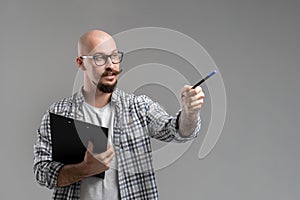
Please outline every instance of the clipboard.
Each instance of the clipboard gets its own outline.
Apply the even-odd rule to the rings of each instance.
[[[60,162],[64,164],[76,164],[82,162],[84,158],[88,143],[88,141],[92,141],[94,145],[93,153],[100,153],[105,152],[107,148],[108,128],[103,127],[82,121],[62,116],[54,113],[50,113],[50,125],[52,145],[52,157],[54,161]],[[102,173],[94,176],[104,179],[105,175],[105,171]]]

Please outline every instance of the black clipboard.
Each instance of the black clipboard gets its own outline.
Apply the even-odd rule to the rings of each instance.
[[[54,161],[60,162],[64,164],[74,164],[79,163],[83,161],[88,143],[89,140],[93,142],[94,146],[94,153],[101,153],[107,150],[107,146],[108,128],[103,127],[99,126],[89,123],[62,116],[54,113],[50,113],[50,123],[52,146],[52,157]],[[95,175],[100,178],[104,179],[105,175],[105,171],[103,173]]]

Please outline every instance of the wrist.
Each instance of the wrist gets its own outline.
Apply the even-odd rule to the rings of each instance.
[[[198,114],[198,112],[191,112],[184,109],[182,111],[181,118],[186,120],[190,121],[192,120],[193,122],[196,118],[197,120]]]
[[[87,177],[87,173],[86,173],[84,164],[83,163],[80,163],[76,164],[64,165],[60,170],[58,174],[57,185],[59,187],[61,187],[69,185],[79,181],[86,177]]]

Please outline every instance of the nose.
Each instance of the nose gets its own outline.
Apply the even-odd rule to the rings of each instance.
[[[113,64],[111,59],[109,56],[107,59],[106,68],[113,68]]]

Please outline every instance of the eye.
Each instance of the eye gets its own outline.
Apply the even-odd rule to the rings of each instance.
[[[95,55],[94,58],[97,62],[98,61],[105,60],[105,57],[102,55]]]
[[[116,53],[115,53],[110,56],[113,58],[118,58],[118,54]]]

